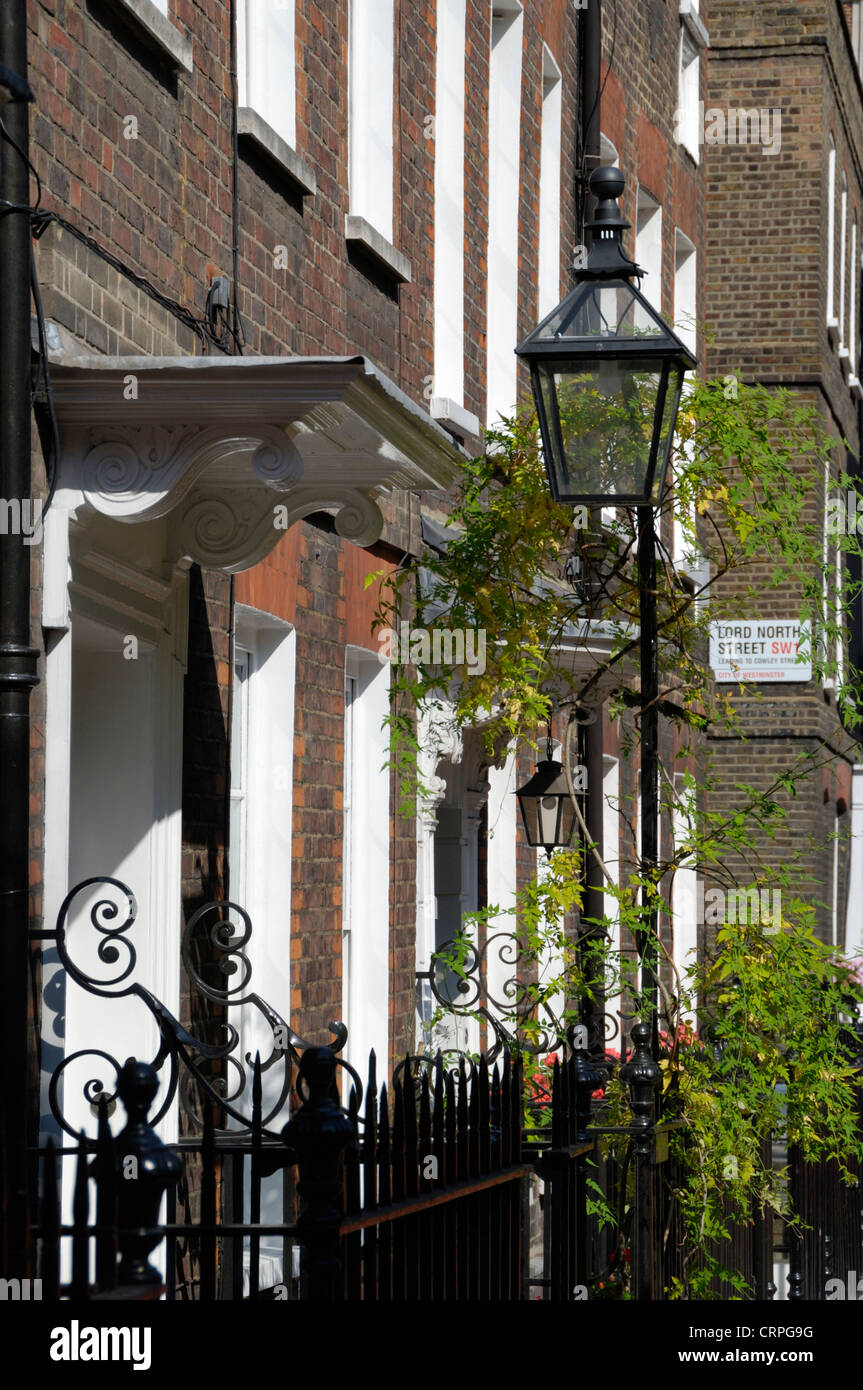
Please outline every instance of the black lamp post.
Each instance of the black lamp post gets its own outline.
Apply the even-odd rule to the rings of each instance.
[[[658,846],[658,683],[655,542],[653,507],[660,499],[668,464],[685,373],[695,367],[697,360],[632,282],[643,272],[624,252],[620,236],[630,225],[622,216],[617,202],[626,184],[618,169],[604,165],[593,172],[589,185],[597,200],[596,214],[586,229],[594,234],[586,266],[575,273],[575,288],[515,350],[529,364],[550,490],[557,501],[593,506],[637,505],[638,511],[638,563],[640,606],[642,723],[641,769],[642,793],[641,862],[648,877],[656,868]],[[656,898],[646,886],[643,895],[639,952],[642,964],[641,990],[653,1017],[654,1056],[656,1039],[654,951],[646,949],[656,926]]]
[[[624,252],[620,236],[628,228],[617,203],[626,183],[618,169],[604,165],[592,173],[589,186],[597,201],[596,214],[584,230],[593,234],[586,266],[576,271],[574,289],[515,350],[528,363],[551,493],[557,501],[592,507],[634,505],[638,508],[638,551],[641,713],[641,866],[648,881],[643,889],[639,951],[643,1008],[649,1020],[650,1054],[655,1062],[658,1052],[657,1020],[656,895],[651,891],[658,860],[658,672],[654,507],[660,500],[669,460],[685,374],[696,366],[696,359],[633,283],[643,272]],[[646,1241],[639,1240],[638,1297],[651,1297]],[[639,1045],[643,1050],[647,1031],[642,1028]]]

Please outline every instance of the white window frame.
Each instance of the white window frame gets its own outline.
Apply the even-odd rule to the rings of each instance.
[[[827,223],[827,277],[826,300],[826,323],[829,330],[838,330],[838,320],[835,314],[835,239],[836,217],[836,151],[835,144],[831,135],[829,142],[828,160]]]
[[[852,218],[849,281],[849,322],[848,347],[849,367],[852,374],[856,373],[857,359],[857,342],[858,328],[857,324],[859,281],[858,260],[858,222],[856,212]]]
[[[389,243],[393,242],[394,214],[394,141],[393,137],[395,40],[394,0],[350,0],[349,21],[349,188],[350,217],[361,219]]]
[[[650,302],[657,311],[662,312],[663,212],[660,202],[639,185],[636,197],[635,262],[643,268],[647,275],[644,292]]]
[[[853,0],[851,23],[851,31],[852,49],[859,69],[863,66],[863,2],[859,0]]]
[[[846,956],[851,957],[863,949],[863,915],[859,911],[858,905],[863,895],[863,765],[857,763],[852,769],[851,796],[851,817],[847,887],[845,897],[845,920],[843,926],[843,949]]]
[[[270,130],[293,150],[296,145],[296,82],[295,29],[296,0],[237,0],[236,21],[238,107],[254,110]],[[294,60],[285,66],[283,55],[287,49]]]
[[[517,891],[517,806],[515,792],[518,782],[517,756],[514,743],[509,749],[503,766],[489,765],[488,772],[486,871],[489,903],[509,911],[515,906]],[[513,972],[512,965],[502,958],[499,950],[488,953],[486,965],[486,983],[489,996],[498,999],[505,998],[505,987]],[[510,927],[505,919],[499,929],[505,931]]]
[[[360,1071],[365,1072],[370,1049],[375,1048],[379,1078],[387,1072],[389,1045],[390,838],[390,810],[389,741],[385,719],[389,711],[390,666],[362,647],[346,647],[345,682],[354,681],[354,700],[345,706],[345,743],[344,788],[347,797],[343,828],[342,983],[343,996],[342,1015],[349,1032],[349,1053]]]
[[[843,552],[841,546],[841,537],[837,535],[835,551],[835,582],[834,605],[834,620],[837,625],[836,648],[836,684],[837,698],[845,677],[845,654],[844,631],[842,620],[842,610],[844,578]]]
[[[244,950],[252,969],[250,989],[258,992],[287,1023],[291,1017],[290,972],[292,831],[293,811],[296,632],[289,622],[239,603],[234,609],[233,694],[231,742],[231,834],[229,842],[229,885],[231,901],[246,909],[251,922],[251,936]],[[272,1027],[257,1008],[240,1005],[233,1020],[240,1030],[239,1056],[269,1058],[273,1048]],[[293,1272],[285,1267],[283,1244],[277,1236],[264,1236],[259,1245],[259,1287],[264,1288],[285,1282]],[[279,1175],[264,1178],[261,1190],[261,1220],[275,1224],[284,1220],[283,1189]],[[276,1068],[262,1073],[262,1094],[265,1114],[278,1100],[281,1073]],[[248,1287],[251,1256],[250,1241],[243,1241],[243,1286]],[[234,935],[244,932],[243,920],[233,913]],[[239,785],[234,785],[237,752],[241,755]],[[251,1200],[247,1174],[244,1201]]]
[[[685,986],[685,971],[697,962],[698,940],[697,905],[697,869],[692,856],[688,856],[678,867],[675,873],[672,892],[672,958]],[[687,788],[685,776],[677,772],[674,776],[675,801],[672,810],[672,835],[674,851],[689,838],[692,821],[695,815],[694,789]],[[693,1022],[691,1012],[686,1021]]]
[[[698,269],[697,250],[694,244],[683,231],[676,227],[674,246],[674,330],[695,355],[697,351],[697,307]]]
[[[681,23],[678,64],[678,105],[676,125],[676,138],[697,165],[700,161],[700,113],[699,109],[701,78],[700,48],[688,28]]]
[[[436,97],[434,123],[435,170],[434,307],[434,395],[438,405],[430,412],[438,418],[450,418],[444,402],[464,406],[465,313],[464,308],[465,257],[464,248],[465,220],[465,0],[438,0],[436,39]]]
[[[831,599],[829,575],[831,560],[835,567],[837,558],[841,558],[838,537],[834,556],[831,538],[828,532],[828,502],[833,481],[830,457],[828,453],[824,459],[823,534],[822,571],[822,603],[825,622],[830,606],[836,611],[837,597],[835,592]],[[824,675],[822,687],[826,690],[838,690],[838,670],[836,676]],[[819,639],[819,649],[825,662],[828,654],[826,626],[822,629]],[[834,583],[838,575],[834,567]]]
[[[562,82],[560,69],[548,47],[544,43],[542,71],[542,105],[540,155],[538,291],[538,318],[542,319],[553,310],[560,299],[561,170]]]
[[[487,299],[487,387],[486,420],[491,426],[514,411],[517,395],[517,364],[512,348],[518,337],[518,280],[523,9],[520,0],[494,0],[490,7],[489,116],[488,294]]]
[[[848,353],[845,337],[847,296],[846,291],[848,194],[847,177],[843,171],[840,202],[840,270],[839,274],[840,292],[838,332],[839,338],[839,345],[838,350],[840,357],[847,357]]]
[[[245,762],[239,797],[244,801],[241,823],[245,843],[229,845],[230,896],[251,916],[253,931],[247,953],[259,988],[270,1004],[287,1020],[290,1013],[289,943],[291,915],[291,859],[293,804],[296,640],[293,626],[277,617],[239,603],[235,606],[234,666],[239,653],[247,657],[246,704],[241,712],[234,697],[232,740],[232,764],[236,738],[242,739]],[[253,1052],[260,1043],[262,1058],[272,1048],[272,1034],[256,1020]],[[237,721],[244,718],[245,729],[238,730]],[[232,776],[231,799],[235,798]]]
[[[696,246],[680,229],[676,227],[674,243],[674,297],[673,314],[675,331],[693,353],[697,354],[697,273],[698,267]],[[687,561],[683,527],[675,501],[672,540],[672,557],[677,567],[695,577],[700,572],[697,560],[692,557]],[[689,517],[690,524],[694,524],[695,512],[692,502]],[[688,446],[688,456],[692,456],[694,444]],[[687,388],[684,380],[684,393]]]
[[[249,704],[250,680],[254,665],[254,657],[251,648],[241,645],[235,639],[234,650],[232,706],[230,803],[230,893],[233,900],[245,906],[247,885],[247,866],[249,791]]]

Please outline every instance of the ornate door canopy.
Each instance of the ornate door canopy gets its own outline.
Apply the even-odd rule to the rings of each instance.
[[[314,511],[330,510],[339,534],[359,545],[371,545],[380,536],[383,522],[375,497],[384,489],[445,489],[453,482],[463,452],[431,418],[363,356],[307,358],[114,357],[52,356],[52,383],[63,445],[56,492],[58,504],[76,513],[76,520],[108,518],[127,525],[159,522],[164,559],[175,562],[191,559],[206,567],[237,573],[258,563],[291,524]]]

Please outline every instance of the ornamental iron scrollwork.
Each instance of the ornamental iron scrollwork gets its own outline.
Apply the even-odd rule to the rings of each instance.
[[[555,1053],[566,1059],[575,1051],[585,1050],[605,1057],[611,1044],[622,1035],[624,1021],[634,1015],[591,1010],[580,1025],[558,1019],[546,1001],[539,1001],[526,969],[536,964],[536,953],[515,932],[490,933],[483,944],[447,942],[432,956],[428,971],[417,971],[418,982],[426,979],[441,1016],[485,1022],[492,1042],[483,1052],[491,1066],[505,1049],[539,1057]],[[489,960],[511,972],[492,990],[489,985]],[[456,1048],[443,1048],[444,1055],[468,1056]],[[464,955],[453,968],[459,952]],[[544,1016],[539,1022],[536,1016],[539,1010]]]
[[[227,901],[205,903],[190,916],[183,933],[180,957],[193,992],[226,1015],[216,1022],[224,1037],[221,1043],[206,1043],[184,1027],[154,994],[132,978],[138,958],[129,934],[137,921],[138,906],[133,892],[121,881],[108,875],[83,879],[66,896],[58,913],[56,931],[38,935],[53,938],[65,973],[89,994],[105,999],[138,998],[148,1009],[158,1028],[159,1046],[150,1064],[165,1086],[162,1104],[149,1121],[155,1125],[167,1113],[176,1096],[193,1127],[203,1129],[200,1101],[208,1100],[234,1123],[228,1127],[215,1126],[217,1132],[240,1140],[252,1134],[252,1075],[256,1059],[249,1053],[240,1056],[241,1031],[227,1016],[229,1008],[252,1007],[265,1022],[273,1040],[269,1056],[259,1058],[260,1075],[271,1073],[275,1083],[260,1116],[260,1132],[263,1138],[280,1140],[281,1128],[268,1128],[275,1118],[283,1114],[303,1052],[310,1046],[257,992],[249,989],[253,969],[245,951],[252,936],[252,919],[241,905]],[[51,1075],[47,1092],[52,1115],[63,1130],[77,1140],[80,1132],[65,1117],[59,1096],[69,1068],[85,1059],[95,1072],[113,1069],[113,1087],[95,1073],[87,1077],[80,1090],[90,1107],[101,1101],[113,1112],[123,1063],[102,1048],[79,1049],[62,1060]],[[70,910],[81,893],[97,886],[107,891],[89,907],[89,924],[98,935],[92,963],[74,959],[68,937]],[[330,1046],[338,1066],[351,1075],[359,1106],[363,1101],[363,1084],[357,1071],[340,1055],[349,1035],[343,1022],[330,1022]],[[205,959],[200,960],[202,940],[208,944]],[[304,1098],[301,1079],[294,1092]]]

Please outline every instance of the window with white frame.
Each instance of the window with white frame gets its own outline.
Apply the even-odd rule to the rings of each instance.
[[[236,15],[237,37],[237,72],[238,104],[240,108],[250,108],[292,149],[296,143],[296,103],[295,0],[238,0]]]
[[[846,312],[847,302],[846,287],[847,251],[847,228],[848,200],[847,179],[843,171],[841,183],[840,206],[839,273],[839,314],[838,318],[839,348],[840,355],[847,354],[846,339]]]
[[[672,894],[673,961],[685,986],[685,973],[696,963],[698,943],[698,922],[697,871],[693,857],[688,855],[679,862],[674,875]],[[676,856],[691,839],[695,812],[695,793],[683,774],[674,774],[675,798],[672,813],[673,852]]]
[[[827,206],[827,278],[826,301],[826,320],[828,328],[838,328],[835,307],[835,278],[836,198],[836,151],[834,141],[830,136],[827,165],[828,175]]]
[[[520,0],[494,0],[491,9],[491,43],[489,73],[489,208],[487,328],[488,360],[487,383],[487,422],[492,425],[500,415],[511,415],[516,403],[517,389],[516,359],[511,346],[517,341],[521,96],[523,15]]]
[[[538,303],[538,318],[544,318],[560,300],[561,161],[562,84],[560,71],[549,49],[544,44],[543,49],[540,172]]]
[[[844,905],[841,941],[845,955],[850,958],[863,952],[863,915],[859,910],[859,904],[863,898],[863,765],[858,763],[852,768],[851,797],[851,823],[849,829],[849,854],[847,866],[847,885],[844,895]]]
[[[848,345],[850,372],[856,375],[857,365],[858,308],[859,288],[858,221],[855,213],[852,221],[850,251],[849,288],[849,322]]]
[[[835,655],[836,659],[836,682],[837,692],[841,689],[845,676],[845,652],[843,611],[844,572],[844,561],[840,538],[837,535],[835,553],[835,581],[834,604],[834,619],[837,630]]]
[[[696,163],[700,160],[699,138],[700,134],[699,108],[700,88],[700,56],[698,47],[686,28],[681,26],[679,54],[678,87],[678,105],[675,136]]]
[[[700,16],[698,0],[679,0],[679,12],[681,21],[678,72],[678,99],[675,126],[675,137],[684,147],[696,163],[700,161],[700,147],[703,137],[702,107],[700,101],[701,69],[700,52],[709,46],[709,36],[704,23]]]
[[[293,729],[295,642],[293,627],[277,618],[239,604],[235,611],[234,669],[232,703],[229,862],[231,899],[247,909],[255,925],[251,949],[257,974],[264,970],[280,997],[270,1000],[276,1008],[289,1010],[286,938],[290,928],[290,875],[285,876],[285,865],[290,864],[293,803]]]
[[[829,453],[824,460],[824,518],[822,568],[822,603],[824,628],[819,639],[819,649],[825,662],[832,656],[828,645],[826,623],[831,620],[837,627],[837,635],[832,654],[836,668],[833,674],[824,677],[824,689],[839,689],[844,675],[844,638],[842,630],[843,556],[841,538],[837,535],[834,541],[830,524],[831,512],[828,507],[833,483],[831,463]]]
[[[393,209],[394,161],[393,157],[394,51],[395,40],[393,0],[350,0],[349,90],[349,185],[350,215],[363,219],[388,242],[393,241]]]
[[[674,247],[674,303],[673,314],[675,331],[690,350],[696,354],[697,338],[697,258],[695,246],[685,234],[676,228]],[[676,565],[686,569],[696,562],[686,543],[685,525],[691,531],[694,526],[694,503],[690,503],[686,515],[675,500],[673,526],[672,555]],[[687,451],[688,457],[692,457],[693,444],[690,440]]]
[[[662,308],[662,208],[658,201],[640,186],[637,191],[635,250],[635,261],[646,273],[643,291],[650,302],[659,312]]]
[[[863,68],[863,2],[859,0],[853,0],[851,14],[851,29],[852,47],[855,59],[859,68]]]
[[[464,396],[464,177],[465,153],[465,0],[438,0],[437,15],[436,97],[434,126],[435,146],[434,331],[434,395],[462,405]]]
[[[514,794],[518,783],[517,756],[512,745],[502,766],[492,764],[488,769],[488,796],[485,829],[486,881],[491,890],[491,901],[507,911],[515,904],[517,888],[517,802]],[[489,997],[500,1000],[506,999],[506,984],[513,972],[505,952],[499,949],[488,953],[486,965],[486,983]]]
[[[244,906],[246,897],[247,859],[249,704],[249,681],[252,657],[250,651],[235,644],[232,701],[230,805],[230,886],[233,899]]]
[[[839,890],[840,886],[839,857],[840,821],[837,813],[834,819],[834,835],[832,849],[832,862],[831,883],[832,887],[831,900],[831,940],[834,947],[841,947],[839,936]]]
[[[617,149],[611,140],[603,133],[600,134],[600,161],[602,165],[606,165],[617,166],[619,162],[619,154]]]
[[[828,508],[832,481],[830,457],[826,452],[824,461],[823,478],[823,510],[824,524],[822,543],[822,610],[825,623],[827,616],[830,598],[828,568],[830,556],[830,534],[828,518],[830,514]],[[826,656],[826,646],[822,637],[819,643],[822,659]],[[825,681],[826,688],[832,684],[828,677]]]
[[[295,632],[289,624],[269,614],[238,604],[235,609],[232,704],[229,855],[230,898],[246,910],[253,928],[244,950],[252,970],[252,979],[281,1018],[290,1019],[290,959],[295,657]],[[256,1007],[239,1005],[234,1020],[241,1036],[237,1055],[269,1057],[273,1049],[273,1028]],[[264,1235],[258,1249],[260,1288],[272,1287],[289,1277],[291,1267],[282,1238]],[[261,1190],[261,1221],[277,1225],[286,1219],[281,1175],[263,1179]],[[280,1070],[276,1068],[261,1074],[264,1111],[276,1109],[280,1096]],[[248,1284],[251,1255],[249,1240],[243,1250],[244,1280]],[[245,922],[232,911],[234,937],[245,933]],[[251,1199],[248,1175],[244,1201]]]
[[[695,245],[680,229],[676,229],[674,252],[674,304],[673,311],[675,331],[689,349],[695,354],[697,342],[697,258]]]
[[[361,1059],[357,1065],[365,1067],[370,1049],[374,1048],[382,1071],[386,1069],[388,1050],[390,843],[388,748],[386,718],[388,714],[390,667],[379,662],[376,654],[350,646],[346,652],[344,737],[342,955],[343,1015],[352,1043],[352,1057]]]

